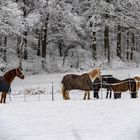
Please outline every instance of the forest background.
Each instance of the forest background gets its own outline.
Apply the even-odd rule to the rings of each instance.
[[[23,68],[28,74],[36,74],[44,72],[50,73],[71,71],[76,70],[85,70],[94,67],[100,67],[106,69],[110,68],[114,69],[139,67],[140,61],[140,0],[0,0],[0,71],[4,72],[12,68],[19,66]]]

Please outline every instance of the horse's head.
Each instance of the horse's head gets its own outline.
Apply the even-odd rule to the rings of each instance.
[[[24,79],[25,77],[21,71],[21,69],[20,68],[16,68],[16,76],[20,78],[20,79]]]
[[[88,74],[90,77],[92,81],[101,76],[101,72],[99,68],[98,68],[96,69],[95,69],[88,73]]]

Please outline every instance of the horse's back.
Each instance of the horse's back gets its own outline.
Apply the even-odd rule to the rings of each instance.
[[[105,78],[103,76],[102,81],[103,81],[107,83],[115,83],[120,82],[120,80],[112,76],[113,77],[109,77]]]
[[[90,78],[87,74],[78,75],[74,74],[67,74],[69,75],[65,75],[62,80],[61,83],[65,86],[63,87],[67,90],[72,90],[76,89],[83,90],[92,90],[92,82]]]
[[[136,82],[134,78],[130,78],[122,80],[121,80],[117,82],[112,85],[111,86],[114,91],[120,90],[120,91],[124,92],[128,90],[132,91],[136,91]]]
[[[0,92],[8,92],[10,87],[10,86],[6,80],[5,80],[3,76],[0,76]]]
[[[61,82],[63,84],[68,80],[72,79],[76,79],[79,75],[73,74],[68,74],[64,76]]]

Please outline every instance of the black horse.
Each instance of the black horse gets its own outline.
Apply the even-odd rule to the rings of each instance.
[[[107,90],[106,98],[108,98],[108,94],[110,99],[112,96],[112,89],[110,85],[108,84],[112,84],[115,83],[120,82],[120,80],[115,78],[111,75],[103,75],[99,78],[96,78],[94,82],[93,81],[93,86],[94,92],[93,90],[94,94],[94,98],[100,99],[99,98],[99,93],[98,95],[100,88],[106,88]],[[114,98],[116,98],[114,99],[121,98],[121,92],[117,92],[114,94]]]

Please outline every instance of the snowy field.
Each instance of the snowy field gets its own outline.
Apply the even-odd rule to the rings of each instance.
[[[12,85],[11,103],[7,95],[7,104],[0,104],[0,140],[133,140],[140,140],[140,94],[138,99],[130,99],[130,96],[128,92],[122,94],[122,99],[113,100],[115,99],[105,99],[106,90],[100,91],[100,98],[102,94],[103,98],[98,100],[92,98],[93,93],[91,96],[91,100],[83,101],[83,92],[79,91],[72,91],[70,95],[71,99],[70,101],[63,101],[60,92],[60,84],[62,77],[67,74],[62,73],[60,74],[51,74],[32,76],[27,76],[25,80],[20,80],[16,78]],[[124,79],[136,76],[140,76],[140,69],[131,69],[127,70],[126,69],[122,70],[102,70],[102,74],[111,74],[115,77],[120,79]],[[31,94],[25,96],[25,92],[28,89],[33,89],[37,91],[44,91],[45,94],[39,95],[29,95]],[[50,101],[52,100],[51,92],[52,94],[52,86],[53,84],[54,101]]]

